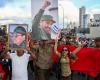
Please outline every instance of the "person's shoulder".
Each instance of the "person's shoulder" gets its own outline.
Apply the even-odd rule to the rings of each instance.
[[[29,52],[27,51],[23,54],[26,56],[30,56]]]
[[[10,57],[11,58],[15,57],[16,55],[17,57],[17,53],[15,51],[14,53],[12,52],[8,53],[7,53]]]

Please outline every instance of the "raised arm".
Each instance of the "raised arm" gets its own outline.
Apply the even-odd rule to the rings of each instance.
[[[49,6],[52,4],[48,1],[46,0],[45,1],[41,9],[44,10]]]
[[[76,54],[80,51],[83,46],[83,44],[79,44],[77,48],[73,51],[70,53],[70,55],[73,59],[77,59],[77,58]]]
[[[27,50],[30,55],[29,60],[33,60],[37,58],[36,57],[35,52],[33,52],[29,49],[31,48],[27,48]]]
[[[34,48],[34,43],[33,45],[34,41],[32,40],[31,40],[27,42],[29,46],[27,46],[27,50],[29,54],[30,52],[30,58],[29,59],[31,60],[36,59],[36,55],[35,54],[36,52]]]
[[[39,34],[40,31],[39,30],[39,26],[41,18],[44,13],[45,9],[51,4],[49,1],[45,1],[42,7],[39,11],[35,16],[32,22],[32,37],[36,39],[37,39],[38,35],[37,37],[36,34]],[[39,35],[39,36],[40,36],[41,35]]]
[[[57,49],[58,45],[58,39],[57,40],[56,38],[54,47],[54,51],[59,57],[60,54]]]
[[[39,11],[35,16],[32,22],[32,29],[33,29],[35,29],[33,28],[38,26],[42,16],[45,10],[51,3],[49,1],[45,1],[42,7]],[[32,31],[33,31],[33,30],[32,30]]]
[[[32,22],[33,27],[34,26],[39,25],[39,23],[44,12],[47,7],[50,6],[51,3],[49,1],[45,1],[43,5],[39,11],[35,16]]]
[[[6,53],[9,51],[7,50],[5,50],[2,54],[1,52],[0,58],[9,59],[10,59],[10,55]]]

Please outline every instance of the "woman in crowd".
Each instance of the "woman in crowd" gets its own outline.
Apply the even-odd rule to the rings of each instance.
[[[77,56],[75,54],[82,48],[80,47],[76,48],[73,52],[70,52],[67,47],[63,47],[61,51],[62,52],[58,52],[57,48],[58,44],[58,40],[55,40],[55,44],[54,49],[55,52],[58,56],[60,64],[61,74],[61,80],[71,80],[71,75],[70,62],[70,57],[73,59],[77,59]]]

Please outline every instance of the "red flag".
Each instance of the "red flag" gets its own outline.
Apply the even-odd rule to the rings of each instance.
[[[77,48],[76,46],[72,45],[67,45],[66,48],[67,46],[68,50],[72,52],[73,51]]]
[[[97,49],[96,58],[96,67],[97,71],[99,71],[100,73],[100,49]]]
[[[71,64],[71,69],[77,71],[79,71],[93,77],[96,77],[98,75],[98,71],[100,71],[100,49],[94,48],[83,48],[76,54],[78,58],[75,62]],[[76,49],[76,46],[70,45],[62,45],[58,47],[58,50],[60,53],[63,47],[67,47],[69,50],[69,51],[73,52],[72,51]],[[54,59],[56,62],[57,58],[57,56],[55,53],[54,55]]]
[[[71,64],[71,69],[74,70],[79,71],[83,73],[85,73],[93,77],[96,77],[98,72],[96,66],[97,65],[96,61],[96,57],[98,50],[94,48],[83,48],[77,53],[78,59],[74,62],[76,63]]]

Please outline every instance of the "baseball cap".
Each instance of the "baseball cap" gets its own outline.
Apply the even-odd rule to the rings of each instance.
[[[53,21],[55,24],[55,21],[54,21],[52,16],[50,15],[44,15],[41,17],[41,21]]]
[[[20,26],[19,26],[15,28],[14,32],[19,33],[23,35],[27,34],[26,33],[26,31],[24,27]]]

